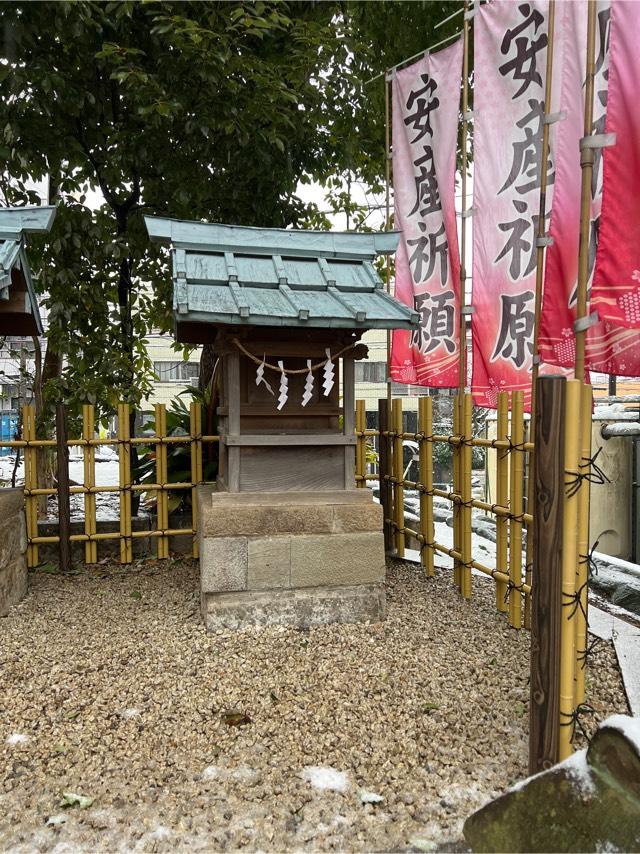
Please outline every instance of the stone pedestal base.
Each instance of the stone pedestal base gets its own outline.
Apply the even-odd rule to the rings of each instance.
[[[203,617],[208,630],[279,624],[301,626],[337,622],[380,621],[385,613],[384,579],[385,567],[381,506],[374,503],[369,490],[308,493],[218,493],[213,487],[200,487],[198,491],[198,519]]]

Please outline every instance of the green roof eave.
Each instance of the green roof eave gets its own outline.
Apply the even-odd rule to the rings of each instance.
[[[152,240],[170,243],[177,247],[188,249],[236,252],[249,252],[254,254],[302,257],[316,257],[351,259],[372,259],[381,254],[390,254],[396,251],[400,232],[363,233],[261,228],[187,221],[145,216],[145,223]]]
[[[9,239],[19,239],[24,233],[46,233],[51,229],[56,213],[56,206],[26,206],[24,207],[0,208],[0,238]]]

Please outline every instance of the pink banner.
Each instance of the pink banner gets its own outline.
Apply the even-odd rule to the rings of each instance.
[[[561,83],[553,110],[564,117],[558,124],[556,144],[556,173],[553,206],[549,231],[553,243],[547,251],[539,346],[542,362],[571,369],[575,362],[575,325],[576,313],[581,181],[579,147],[584,131],[584,89],[586,57],[587,2],[575,2],[558,4],[556,18],[554,76]],[[620,328],[608,321],[602,321],[590,327],[587,334],[586,363],[591,370],[620,375],[637,375],[640,371],[640,337],[633,331]],[[593,134],[604,134],[607,106],[610,17],[611,11],[609,0],[597,0],[596,66]],[[597,248],[602,200],[602,161],[604,149],[596,149],[592,185],[590,240],[590,273],[592,277]]]
[[[536,234],[538,229],[547,32],[548,2],[513,3],[496,0],[479,8],[474,21],[475,64],[474,113],[473,290],[472,340],[473,346],[472,392],[477,405],[496,408],[498,391],[523,389],[527,408],[530,402],[536,275]],[[548,165],[549,197],[553,182],[553,165]]]
[[[617,326],[640,328],[640,112],[636,100],[640,83],[640,4],[633,2],[613,2],[611,9],[609,74],[606,126],[605,131],[616,135],[615,145],[604,150],[603,187],[598,246],[591,298],[591,310],[597,310],[600,318],[612,322]]]
[[[399,330],[393,332],[390,374],[394,381],[432,387],[456,387],[459,381],[460,268],[455,209],[455,184],[456,152],[462,65],[462,40],[458,40],[454,45],[395,73],[393,84],[393,164],[395,211],[395,225],[402,233],[395,264],[395,297],[420,314],[420,327],[414,332]]]

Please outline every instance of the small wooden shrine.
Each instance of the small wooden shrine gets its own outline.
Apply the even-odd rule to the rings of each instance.
[[[264,229],[145,218],[151,238],[171,243],[175,332],[178,342],[212,343],[222,363],[222,391],[219,409],[220,467],[217,485],[199,489],[197,514],[200,543],[203,616],[209,628],[258,622],[305,624],[338,620],[380,619],[384,612],[384,560],[381,511],[368,489],[355,489],[354,364],[368,354],[359,338],[369,328],[413,328],[418,316],[387,294],[372,264],[377,254],[394,252],[398,239],[397,233],[363,234]]]
[[[35,336],[43,334],[43,329],[28,262],[26,249],[28,233],[44,233],[50,230],[57,210],[52,206],[36,207],[0,208],[0,335],[25,336]]]

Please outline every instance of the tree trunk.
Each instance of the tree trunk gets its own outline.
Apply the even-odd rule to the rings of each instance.
[[[36,415],[36,421],[40,434],[49,432],[45,429],[53,423],[52,413],[45,413],[44,404],[44,389],[49,381],[60,378],[62,370],[62,357],[48,341],[43,362],[41,344],[39,340],[34,337],[35,351],[34,401]],[[36,469],[39,488],[53,488],[55,483],[56,455],[52,448],[38,448]],[[46,518],[47,512],[47,496],[41,496],[38,500],[38,518]]]

